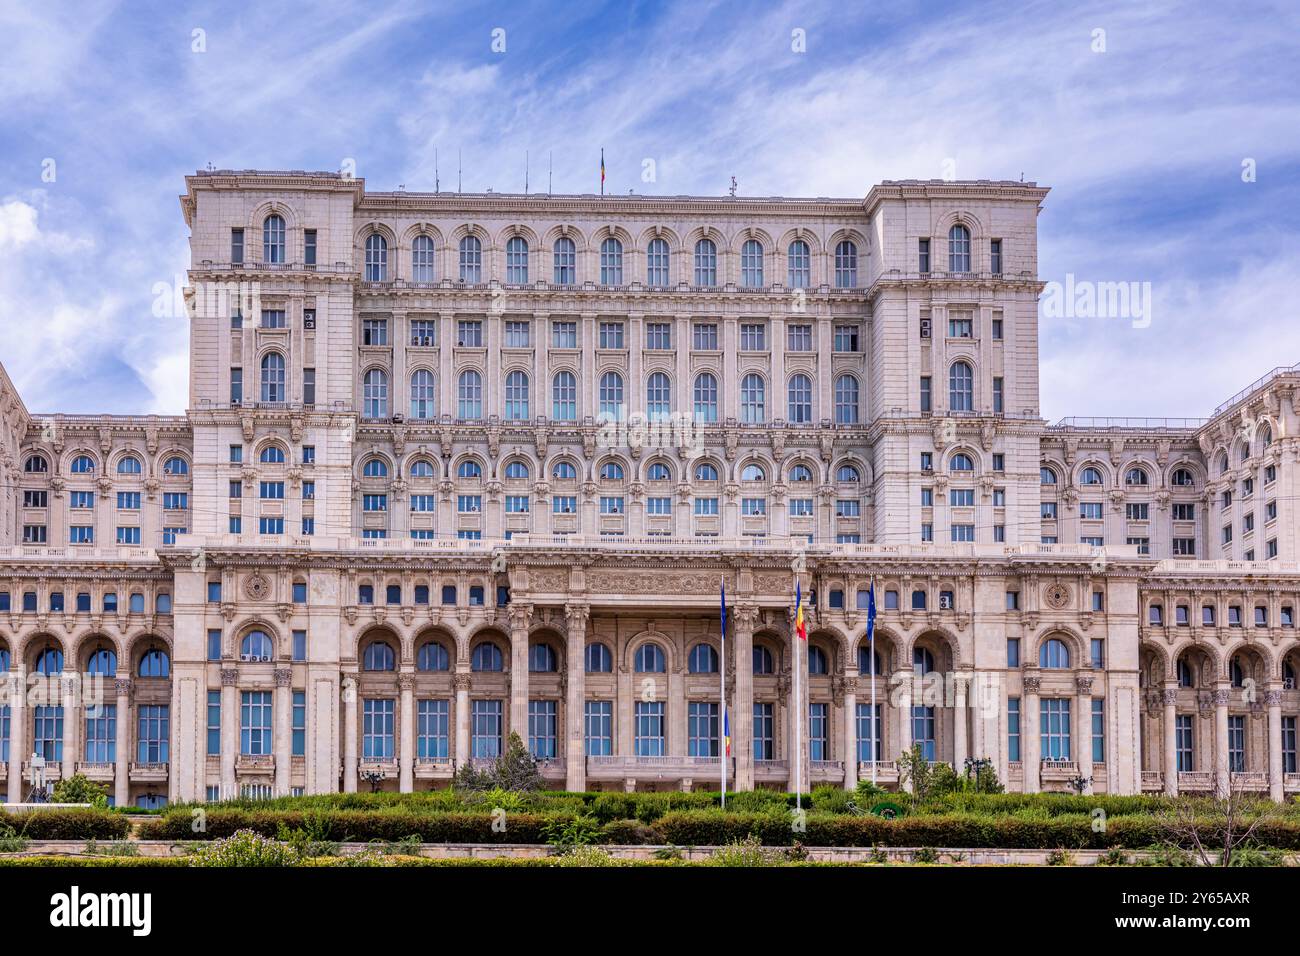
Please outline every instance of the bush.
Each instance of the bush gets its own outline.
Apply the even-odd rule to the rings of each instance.
[[[594,817],[585,815],[571,818],[556,818],[548,822],[544,828],[548,844],[557,847],[572,847],[585,846],[598,842],[603,832],[603,827]]]
[[[52,803],[85,803],[101,809],[107,808],[108,788],[91,781],[81,773],[77,773],[56,783],[52,793]]]
[[[842,788],[829,785],[819,785],[813,789],[811,796],[811,809],[822,812],[841,813],[849,812],[851,803],[855,804],[856,792],[847,791]]]
[[[663,833],[657,825],[644,823],[638,820],[614,820],[603,825],[600,838],[597,842],[620,845],[652,845],[663,844],[665,840]]]
[[[219,839],[206,846],[199,847],[190,857],[190,865],[198,867],[284,867],[297,865],[303,859],[292,846],[247,829],[238,831],[230,837]]]
[[[125,817],[105,810],[74,808],[62,809],[36,810],[4,815],[0,815],[0,828],[7,826],[19,837],[31,840],[84,841],[90,839],[112,840],[127,838],[132,825]]]
[[[779,857],[764,847],[762,841],[751,835],[742,840],[733,841],[713,853],[706,862],[710,866],[733,867],[754,867],[771,866],[779,863]]]
[[[498,817],[486,812],[452,812],[421,814],[397,811],[350,811],[315,811],[315,826],[327,825],[331,840],[340,842],[401,841],[414,836],[427,843],[513,843],[540,844],[546,842],[545,826],[561,816],[519,813]],[[201,830],[194,831],[189,811],[173,812],[142,822],[139,827],[140,839],[180,841],[222,839],[242,830],[251,830],[267,837],[278,837],[282,832],[307,829],[306,815],[300,812],[271,810],[211,809],[206,812]],[[504,821],[504,827],[492,828],[495,820]]]
[[[90,855],[129,857],[135,857],[141,855],[138,845],[127,840],[111,841],[104,843],[100,843],[92,839],[86,842],[85,852]]]

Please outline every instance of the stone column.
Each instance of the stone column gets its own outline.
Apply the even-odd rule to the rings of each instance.
[[[1076,713],[1074,735],[1077,739],[1076,758],[1080,776],[1089,782],[1090,787],[1093,770],[1091,722],[1092,692],[1093,677],[1089,675],[1076,676]]]
[[[345,793],[355,793],[358,789],[359,772],[358,755],[358,692],[356,675],[344,674],[341,681],[341,688],[344,706],[344,742],[343,751],[344,757],[343,788]]]
[[[398,674],[400,721],[399,780],[399,792],[409,793],[414,791],[414,777],[416,722],[414,691],[415,674],[405,672]]]
[[[524,744],[528,745],[529,657],[529,629],[532,613],[532,605],[512,603],[509,608],[511,636],[510,713],[509,731],[518,733]]]
[[[129,744],[130,710],[129,697],[132,685],[131,678],[116,678],[114,682],[115,698],[114,793],[115,807],[126,807],[129,803],[129,765],[130,761]]]
[[[735,758],[735,789],[741,791],[754,789],[755,767],[753,740],[754,733],[753,630],[757,617],[757,609],[752,606],[738,606],[732,611],[735,670],[735,689],[732,719],[732,751]]]
[[[23,762],[27,754],[26,735],[25,731],[28,718],[26,702],[26,674],[20,670],[8,676],[6,703],[9,707],[10,717],[10,755],[8,773],[8,795],[7,802],[18,803],[23,801]]]
[[[221,794],[223,798],[233,798],[238,796],[236,781],[236,761],[239,750],[239,731],[240,719],[238,689],[238,671],[234,668],[224,668],[220,673],[222,687],[221,696]],[[124,759],[123,755],[118,753],[119,760]],[[119,740],[123,739],[119,730]]]
[[[1268,758],[1270,798],[1276,802],[1282,802],[1284,798],[1284,781],[1282,735],[1282,694],[1279,688],[1270,688],[1265,694],[1268,716],[1268,728],[1269,750]]]
[[[64,719],[63,724],[62,779],[66,779],[74,773],[78,757],[80,724],[84,718],[80,706],[80,675],[74,672],[64,674],[60,679],[60,693]]]
[[[275,792],[277,796],[287,796],[290,790],[292,741],[291,720],[292,699],[291,694],[292,671],[288,668],[277,668],[274,672],[275,687],[273,704],[274,708],[275,732],[274,752],[275,758]]]
[[[1227,685],[1220,685],[1213,691],[1213,701],[1215,712],[1215,791],[1218,796],[1225,797],[1230,793],[1229,770],[1228,717],[1228,708],[1230,697],[1230,691]]]
[[[585,759],[585,637],[589,614],[589,606],[577,604],[566,606],[567,636],[566,660],[567,670],[566,725],[566,746],[564,751],[566,771],[566,789],[573,793],[586,790]]]
[[[855,668],[848,668],[849,672],[845,678],[843,704],[844,725],[843,730],[843,757],[845,769],[844,784],[846,790],[852,791],[856,788],[858,769],[858,758],[856,724],[856,718],[858,679]]]
[[[1040,758],[1041,744],[1039,722],[1039,694],[1041,679],[1038,675],[1025,675],[1022,679],[1023,692],[1022,697],[1021,731],[1022,737],[1022,768],[1023,788],[1025,793],[1034,793],[1040,791],[1040,779],[1041,765]]]
[[[456,712],[455,735],[455,766],[459,768],[469,762],[471,732],[469,695],[471,680],[471,674],[465,670],[455,673],[453,680],[456,698],[455,702]]]
[[[954,747],[953,766],[957,773],[963,773],[968,752],[967,702],[969,685],[969,676],[963,673],[956,675],[954,683]]]
[[[1178,796],[1178,780],[1176,718],[1177,686],[1170,684],[1163,691],[1163,731],[1164,793],[1169,796]]]

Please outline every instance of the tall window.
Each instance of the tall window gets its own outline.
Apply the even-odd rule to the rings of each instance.
[[[527,420],[529,416],[529,384],[527,375],[523,372],[516,370],[507,375],[505,387],[505,418],[509,420]]]
[[[62,761],[63,733],[63,710],[62,706],[38,705],[33,707],[33,751],[48,761]]]
[[[365,248],[365,281],[378,282],[387,281],[387,243],[384,237],[376,232],[367,237]]]
[[[718,712],[719,708],[717,702],[691,702],[688,706],[688,755],[698,757],[717,757],[719,753]]]
[[[556,285],[573,285],[576,281],[576,247],[573,239],[562,237],[555,241],[553,248],[553,280]]]
[[[698,287],[712,287],[718,284],[716,247],[713,241],[708,239],[701,239],[695,244],[694,259],[694,284]]]
[[[281,216],[272,214],[264,220],[263,237],[264,246],[263,251],[263,261],[267,263],[279,264],[285,262],[285,222]]]
[[[245,691],[241,693],[240,736],[241,755],[270,755],[273,751],[272,728],[272,691]]]
[[[823,702],[809,704],[809,759],[815,761],[830,760],[829,725],[829,705]]]
[[[590,756],[607,756],[612,754],[612,720],[613,702],[608,700],[586,701],[584,714],[586,754]]]
[[[528,705],[528,746],[533,757],[537,759],[554,759],[557,755],[558,734],[557,729],[557,702],[553,700],[529,700]]]
[[[513,284],[526,284],[528,280],[528,264],[529,252],[527,240],[520,236],[516,236],[507,241],[506,248],[506,282]]]
[[[599,411],[602,416],[616,420],[623,418],[624,394],[624,385],[622,376],[618,373],[613,371],[607,371],[601,376],[599,395]]]
[[[493,758],[501,755],[503,726],[502,713],[502,700],[472,700],[471,705],[471,756],[482,758]]]
[[[1043,759],[1050,760],[1067,761],[1071,759],[1070,698],[1042,698],[1040,703],[1041,755]]]
[[[458,383],[458,415],[460,419],[474,420],[482,418],[482,382],[481,375],[476,371],[471,369],[461,373]]]
[[[380,419],[388,417],[388,381],[386,373],[380,369],[371,369],[366,373],[363,383],[363,405],[364,417],[371,419]]]
[[[743,244],[741,255],[741,283],[744,288],[760,288],[764,285],[763,246],[758,240],[750,239]]]
[[[1178,772],[1191,772],[1195,770],[1195,754],[1193,716],[1185,714],[1176,715],[1175,722],[1176,761]]]
[[[857,758],[859,762],[879,761],[883,752],[883,741],[881,717],[883,704],[876,703],[873,713],[870,703],[859,703],[856,708]]]
[[[765,384],[761,376],[755,373],[750,373],[743,378],[741,386],[741,421],[747,423],[761,423],[765,421]]]
[[[918,706],[912,706],[912,721],[913,743],[921,747],[923,758],[928,761],[936,761],[935,714],[935,708],[931,706]]]
[[[168,763],[169,721],[169,705],[140,705],[138,709],[137,760],[141,763]]]
[[[464,236],[459,242],[459,275],[460,281],[468,283],[480,283],[482,279],[482,250],[480,240],[475,236]]]
[[[412,245],[412,282],[433,282],[435,278],[434,259],[434,243],[432,238],[426,235],[419,235],[414,238]]]
[[[413,418],[422,419],[429,419],[435,417],[436,406],[435,401],[436,394],[433,374],[428,370],[423,369],[413,372],[411,380],[411,414]]]
[[[1246,761],[1247,757],[1246,748],[1245,715],[1235,714],[1229,716],[1228,741],[1229,772],[1234,773],[1243,773],[1246,769]]]
[[[857,424],[859,420],[859,387],[857,379],[851,375],[844,374],[838,377],[835,382],[835,407],[836,423],[841,424]]]
[[[811,378],[801,373],[795,375],[789,380],[788,393],[788,406],[787,419],[792,423],[808,423],[812,421],[812,387]]]
[[[568,371],[559,371],[553,379],[553,395],[552,416],[555,420],[564,421],[571,421],[576,419],[576,379],[573,373]]]
[[[649,378],[647,384],[647,397],[646,408],[648,417],[653,421],[667,419],[671,413],[671,387],[667,374],[660,372],[655,372]]]
[[[954,362],[950,369],[949,384],[949,410],[954,411],[973,411],[973,372],[971,366],[964,361]]]
[[[962,273],[970,271],[970,233],[967,227],[957,223],[949,231],[949,272]]]
[[[86,707],[85,729],[86,733],[84,752],[86,761],[92,763],[111,763],[115,761],[116,718],[116,705],[100,705]],[[5,737],[7,743],[8,733]]]
[[[634,722],[634,756],[663,756],[665,752],[665,724],[664,703],[639,701],[635,703]]]
[[[775,760],[773,704],[769,703],[755,703],[753,707],[753,752],[755,760]],[[755,648],[756,652],[761,649]]]
[[[809,245],[804,240],[795,240],[789,245],[787,257],[788,273],[788,285],[792,288],[807,288],[810,284],[811,271],[810,266],[811,259]]]
[[[362,727],[363,743],[362,758],[379,759],[394,757],[395,727],[395,701],[391,698],[363,700],[363,723]]]
[[[609,237],[602,242],[600,257],[600,284],[605,285],[623,285],[623,245],[617,238]]]
[[[1021,759],[1021,733],[1020,724],[1021,710],[1020,706],[1021,702],[1019,698],[1008,698],[1007,726],[1008,738],[1008,761],[1018,763]]]
[[[711,372],[703,372],[695,379],[693,400],[695,417],[697,421],[714,422],[718,420],[718,385],[716,377]]]
[[[267,403],[282,403],[286,401],[285,394],[285,359],[279,352],[268,352],[261,360],[261,401]]]
[[[667,287],[670,283],[670,264],[669,247],[667,241],[661,238],[656,238],[650,242],[647,248],[647,285],[654,287]]]
[[[421,699],[417,705],[417,759],[446,759],[449,755],[449,701],[445,699]]]
[[[835,255],[835,287],[840,288],[857,288],[857,269],[858,257],[856,244],[849,240],[843,240],[837,244]]]

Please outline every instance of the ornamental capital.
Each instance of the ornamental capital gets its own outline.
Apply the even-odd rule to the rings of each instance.
[[[233,668],[227,668],[220,671],[222,686],[235,686],[238,682],[238,671]]]
[[[274,671],[274,679],[276,687],[287,687],[291,685],[292,679],[292,670],[288,668],[279,668]]]

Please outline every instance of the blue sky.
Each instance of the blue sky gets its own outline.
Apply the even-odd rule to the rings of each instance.
[[[1300,8],[1288,2],[1254,4],[1247,13],[1226,4],[1148,2],[1007,4],[879,3],[391,3],[233,4],[0,2],[0,356],[33,411],[177,413],[187,404],[187,323],[152,313],[158,283],[174,283],[189,263],[178,199],[184,175],[211,162],[219,168],[336,169],[348,157],[373,189],[433,189],[436,149],[443,188],[455,188],[457,151],[463,156],[465,190],[520,191],[527,149],[534,189],[544,188],[548,153],[553,154],[555,192],[594,191],[604,145],[610,192],[722,195],[735,174],[741,194],[860,196],[886,178],[1027,179],[1053,187],[1039,221],[1040,276],[1046,281],[1151,282],[1153,303],[1148,327],[1122,318],[1042,318],[1042,414],[1200,416],[1274,366],[1299,362],[1300,110],[1295,64],[1300,61]],[[655,182],[641,181],[646,158],[655,160]],[[805,31],[805,53],[791,49],[794,30]],[[491,49],[496,29],[505,30],[505,52]],[[1242,181],[1245,161],[1254,163],[1255,182]],[[203,30],[206,50],[195,52],[194,30]]]

